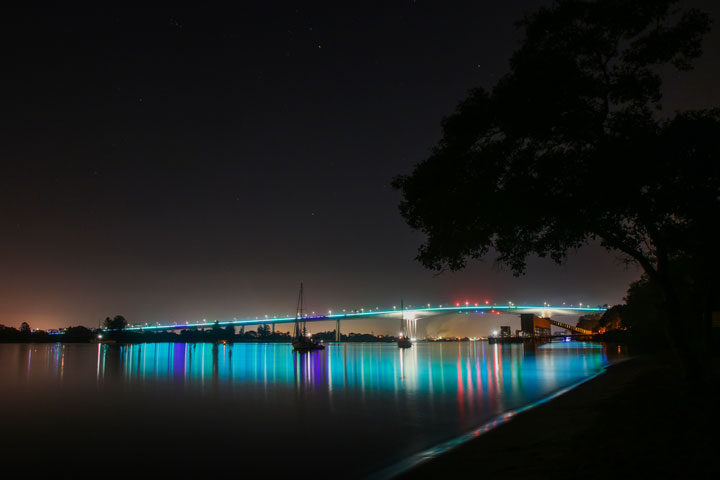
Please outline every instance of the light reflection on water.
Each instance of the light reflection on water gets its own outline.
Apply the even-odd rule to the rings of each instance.
[[[302,354],[293,353],[290,345],[260,343],[228,345],[196,344],[143,344],[124,346],[97,345],[97,376],[100,380],[119,374],[128,383],[171,379],[189,385],[201,385],[210,381],[220,381],[229,385],[240,382],[261,385],[288,385],[326,388],[330,394],[340,389],[358,389],[362,392],[390,392],[456,394],[459,404],[493,396],[502,391],[517,391],[529,382],[529,388],[536,388],[538,382],[546,389],[558,388],[571,380],[592,374],[602,367],[606,360],[602,350],[598,349],[576,353],[578,345],[561,343],[544,345],[533,352],[524,352],[522,346],[489,345],[484,342],[462,343],[420,344],[410,349],[399,349],[391,344],[328,345],[326,350]],[[51,347],[50,368],[63,376],[63,346]],[[557,350],[558,346],[564,350],[562,355],[554,355],[547,350]]]
[[[223,429],[234,447],[261,456],[278,449],[288,455],[306,458],[319,450],[332,455],[333,475],[360,476],[432,445],[465,432],[510,409],[516,409],[600,371],[608,361],[604,349],[596,345],[573,343],[547,344],[536,348],[520,345],[489,345],[484,342],[417,344],[409,349],[399,349],[393,344],[328,344],[325,350],[297,355],[288,344],[243,343],[231,345],[192,344],[82,345],[0,345],[0,406],[36,412],[60,407],[75,411],[74,419],[107,417],[108,408],[117,413],[105,422],[127,423],[141,416],[148,418],[136,427],[151,437],[153,429],[178,430],[172,435],[163,437],[162,444],[168,448],[178,443],[203,446],[199,439]],[[79,433],[67,441],[76,448],[93,451],[89,440]],[[131,441],[143,448],[143,436],[135,433]],[[80,431],[92,432],[95,426],[80,422]],[[283,472],[284,465],[273,465],[269,471]],[[174,425],[179,415],[185,419],[181,428]],[[357,457],[363,458],[362,466],[357,466]],[[300,440],[312,436],[312,443]]]

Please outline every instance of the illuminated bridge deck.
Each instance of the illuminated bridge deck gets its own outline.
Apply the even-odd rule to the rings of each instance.
[[[382,317],[393,318],[398,318],[403,314],[407,316],[412,316],[418,319],[435,316],[452,314],[493,312],[502,313],[539,313],[545,317],[553,313],[563,314],[602,313],[607,309],[603,307],[543,306],[502,305],[462,305],[458,306],[446,306],[381,310],[356,311],[339,313],[330,313],[326,315],[312,315],[303,317],[304,321],[311,322],[332,321]],[[221,326],[235,326],[292,323],[297,319],[293,316],[271,317],[248,319],[240,319],[206,322],[146,325],[134,325],[125,329],[131,331],[154,330],[166,330],[196,328],[210,328],[216,323]]]

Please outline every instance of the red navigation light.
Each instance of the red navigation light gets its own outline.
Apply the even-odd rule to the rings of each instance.
[[[476,306],[477,308],[478,304],[477,301],[476,303],[475,301],[474,306]]]
[[[488,305],[489,304],[489,300],[485,300],[485,304]]]
[[[456,306],[460,306],[460,303],[458,302],[456,302]]]

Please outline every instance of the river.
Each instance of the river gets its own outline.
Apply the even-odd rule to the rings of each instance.
[[[1,447],[6,465],[37,468],[41,465],[60,465],[71,468],[68,479],[95,471],[159,478],[180,474],[228,471],[251,476],[289,474],[318,477],[359,478],[376,473],[429,448],[471,431],[505,412],[519,409],[602,371],[609,361],[604,346],[573,342],[550,343],[534,348],[521,345],[491,345],[481,342],[418,343],[409,349],[399,349],[393,344],[328,344],[326,350],[297,355],[288,344],[241,343],[230,345],[162,343],[126,345],[56,344],[0,344],[0,408],[3,414]]]

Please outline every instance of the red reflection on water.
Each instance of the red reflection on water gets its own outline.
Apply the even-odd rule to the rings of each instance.
[[[465,416],[464,394],[465,394],[462,375],[462,370],[461,353],[460,344],[458,344],[457,374],[458,385],[457,392],[459,408],[458,409],[460,416],[460,421],[464,420]]]

